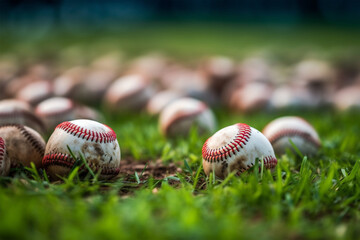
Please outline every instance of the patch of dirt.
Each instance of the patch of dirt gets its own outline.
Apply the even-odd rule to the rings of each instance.
[[[146,161],[141,160],[122,159],[120,165],[120,170],[119,177],[123,177],[126,180],[133,180],[135,176],[135,171],[136,171],[141,181],[147,179],[151,176],[157,180],[163,179],[169,176],[173,176],[177,173],[182,171],[179,164],[172,163],[164,164],[161,159],[155,161],[151,160]]]

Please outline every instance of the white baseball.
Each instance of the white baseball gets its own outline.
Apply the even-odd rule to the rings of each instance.
[[[216,125],[216,121],[214,115],[207,105],[200,101],[195,99],[189,98],[182,98],[173,102],[166,106],[160,114],[159,121],[160,129],[163,135],[170,137],[182,136],[186,136],[194,125],[196,125],[200,134],[206,132],[214,132]]]
[[[308,59],[300,62],[295,66],[294,71],[294,81],[301,85],[307,85],[312,83],[310,82],[326,83],[330,84],[334,79],[334,73],[331,67],[327,62],[319,60],[313,59]]]
[[[153,90],[148,81],[142,75],[138,74],[132,75],[127,75],[120,78],[111,84],[107,91],[105,95],[105,103],[108,108],[119,111],[124,110],[131,111],[140,109],[145,106],[145,105],[149,99],[153,94]]]
[[[81,87],[81,85],[85,76],[88,70],[84,67],[78,66],[69,69],[64,72],[58,77],[54,80],[53,88],[56,96],[67,97],[72,97],[77,88]]]
[[[336,93],[333,97],[333,102],[335,106],[338,110],[345,111],[354,108],[360,108],[360,86],[356,85],[351,85],[353,86],[346,87],[339,90]]]
[[[302,118],[294,116],[288,116],[286,117],[281,117],[274,120],[265,126],[263,133],[270,141],[277,155],[285,154],[287,148],[292,149],[291,140],[300,151],[305,155],[314,155],[318,150],[321,144],[319,137],[315,129],[307,121]]]
[[[180,93],[175,91],[169,90],[165,90],[155,94],[154,96],[150,98],[146,106],[146,109],[148,113],[152,115],[156,115],[160,113],[167,105],[183,96],[184,95]]]
[[[55,98],[50,98],[38,104],[36,108],[35,107],[35,112],[38,116],[42,118],[46,125],[48,131],[52,131],[56,126],[62,122],[76,119],[76,115],[75,106],[73,101],[67,98],[57,97],[53,97]]]
[[[7,159],[6,146],[4,139],[0,137],[0,176],[7,176],[9,174],[10,168],[10,161],[8,157]]]
[[[74,90],[72,97],[75,100],[84,103],[95,104],[101,101],[106,91],[113,81],[118,76],[116,72],[114,72],[107,70],[90,69],[84,78],[80,86]]]
[[[275,156],[274,151],[270,143],[262,133],[246,124],[239,123],[223,128],[217,132],[204,143],[202,150],[203,165],[204,171],[207,175],[214,171],[215,175],[220,178],[225,178],[230,173],[234,171],[238,174],[243,172],[255,165],[256,159],[262,160],[263,158],[265,168],[270,169],[274,168],[277,164],[277,160]]]
[[[270,102],[271,97],[272,93],[272,88],[267,84],[259,82],[252,82],[246,84],[243,86],[230,92],[229,97],[229,105],[230,109],[237,111],[244,112],[251,112],[267,108]]]
[[[28,126],[41,133],[42,135],[45,131],[45,125],[43,121],[37,116],[33,112],[31,106],[27,103],[19,100],[12,99],[0,100],[0,125],[14,124],[18,124]]]
[[[158,80],[162,75],[168,64],[168,59],[165,57],[161,55],[157,54],[151,54],[147,55],[141,56],[138,58],[133,60],[130,64],[129,68],[128,73],[139,73],[154,81]]]
[[[227,57],[223,56],[214,56],[206,61],[204,65],[204,70],[206,73],[206,75],[210,77],[214,81],[219,81],[233,77],[235,73],[235,64],[233,60]]]
[[[53,84],[48,81],[39,81],[28,84],[17,92],[16,97],[16,98],[26,102],[32,105],[33,106],[37,105],[38,103],[52,96],[53,94],[53,89],[52,85]]]
[[[100,178],[105,179],[109,179],[114,177],[119,174],[120,158],[120,148],[114,131],[109,127],[96,121],[80,119],[59,124],[51,136],[46,146],[45,153],[42,163],[47,172],[52,179],[56,179],[60,176],[66,176],[71,170],[74,165],[75,161],[71,156],[67,146],[71,149],[77,158],[81,152],[84,156],[86,161],[90,168],[95,172],[101,171]]]
[[[9,158],[12,167],[18,167],[21,165],[28,167],[30,167],[30,163],[33,162],[37,168],[40,168],[43,155],[44,155],[45,144],[44,140],[39,133],[32,129],[28,127],[21,125],[15,124],[10,125],[6,125],[0,126],[0,137],[4,139],[6,146],[7,159]]]

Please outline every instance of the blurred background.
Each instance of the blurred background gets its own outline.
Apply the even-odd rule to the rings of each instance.
[[[115,44],[122,44],[131,53],[139,53],[145,50],[168,50],[181,56],[190,53],[198,53],[203,55],[221,52],[228,54],[238,55],[247,50],[257,50],[266,47],[288,48],[290,44],[292,51],[295,47],[301,52],[307,47],[332,48],[341,46],[352,50],[357,43],[360,18],[360,1],[352,0],[244,0],[239,1],[231,0],[201,0],[197,1],[185,0],[156,0],[152,1],[138,0],[101,0],[79,0],[75,1],[67,0],[0,0],[0,27],[1,41],[0,50],[5,51],[14,45],[14,41],[26,42],[39,41],[44,53],[49,47],[52,52],[60,47],[79,41],[85,43],[106,39]],[[49,39],[41,41],[46,36],[54,37],[51,41],[52,49],[48,45]],[[333,49],[326,49],[326,51],[336,51]]]
[[[360,20],[360,2],[355,0],[255,0],[251,1],[245,0],[201,0],[197,1],[185,0],[155,0],[151,1],[139,0],[105,0],[101,1],[95,0],[79,0],[75,1],[67,0],[1,0],[0,13],[2,23],[10,27],[15,26],[25,27],[25,23],[41,25],[50,28],[61,25],[66,28],[73,28],[79,26],[85,26],[95,28],[101,28],[122,25],[126,22],[139,22],[172,20],[191,21],[218,21],[239,22],[243,21],[252,22],[261,22],[266,21],[273,23],[297,24],[312,21],[335,24],[357,24]]]
[[[274,109],[288,107],[312,107],[335,106],[343,110],[359,105],[360,28],[360,2],[355,0],[255,0],[249,1],[221,0],[156,0],[152,1],[138,0],[77,0],[0,0],[0,78],[2,86],[2,98],[32,98],[21,96],[38,90],[19,90],[28,84],[45,80],[51,83],[51,90],[43,90],[42,100],[51,96],[68,97],[87,104],[86,97],[98,88],[95,103],[102,101],[107,90],[119,77],[135,73],[145,76],[147,83],[157,91],[170,90],[181,92],[180,96],[196,97],[214,107],[220,102],[235,111],[246,112],[255,109]],[[77,93],[84,85],[88,86],[89,92]],[[252,98],[247,97],[250,91]],[[41,89],[35,84],[35,89]]]

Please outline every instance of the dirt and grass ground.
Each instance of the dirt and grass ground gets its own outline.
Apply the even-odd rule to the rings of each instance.
[[[150,117],[144,113],[120,115],[107,114],[106,123],[116,131],[122,152],[121,174],[119,179],[109,182],[86,180],[79,181],[75,171],[63,182],[48,183],[40,170],[16,170],[15,176],[10,178],[0,178],[0,239],[170,239],[219,239],[240,238],[263,239],[357,239],[360,234],[360,145],[358,140],[360,133],[360,111],[340,113],[330,109],[323,109],[314,111],[290,110],[249,114],[235,114],[223,109],[215,109],[219,129],[241,121],[260,130],[271,120],[281,115],[298,115],[305,118],[314,125],[322,140],[322,147],[316,156],[309,158],[299,156],[290,152],[280,158],[275,172],[250,170],[239,177],[231,175],[222,181],[204,175],[201,165],[201,147],[208,136],[198,136],[194,130],[188,138],[168,140],[160,135],[156,117]],[[192,30],[195,40],[190,39],[188,33],[181,34],[172,29],[165,30],[160,28],[159,32],[163,38],[169,36],[170,42],[163,41],[164,49],[187,58],[191,55],[191,48],[196,54],[215,53],[230,53],[232,48],[242,47],[251,49],[257,46],[250,40],[255,38],[260,47],[267,41],[256,38],[267,35],[260,31],[250,31],[246,34],[234,33],[236,40],[245,35],[246,42],[239,42],[239,47],[230,39],[230,29],[211,30],[207,39],[205,34]],[[301,46],[315,45],[320,48],[323,43],[326,48],[339,50],[345,45],[345,51],[351,52],[356,42],[351,38],[352,30],[326,30],[322,33],[312,30],[301,30],[296,36],[305,41]],[[22,48],[27,49],[29,56],[35,51],[27,46],[39,47],[44,39],[25,44],[19,40],[7,43],[6,52],[19,52]],[[138,47],[140,32],[129,34],[134,38],[135,43],[128,37],[120,38],[124,48],[128,47],[130,52],[149,50],[154,46]],[[290,37],[289,43],[280,48],[285,39],[279,37],[269,37],[280,50],[279,56],[286,56],[286,48],[291,52],[296,37]],[[56,47],[44,44],[44,50],[54,52]],[[301,31],[311,31],[314,37],[307,37]],[[214,31],[225,32],[223,36],[213,35]],[[199,42],[207,40],[211,42],[203,46]],[[162,46],[153,39],[158,50]],[[218,49],[211,52],[211,43]],[[332,45],[327,41],[332,35]],[[55,46],[59,45],[60,40],[56,40]]]

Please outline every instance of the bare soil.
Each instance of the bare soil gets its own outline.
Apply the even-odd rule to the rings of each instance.
[[[129,180],[134,178],[136,171],[141,181],[148,179],[151,175],[156,180],[164,179],[165,177],[172,176],[176,175],[176,173],[181,172],[180,164],[172,163],[163,163],[162,159],[154,160],[139,160],[125,159],[121,160],[119,177],[122,177]]]

